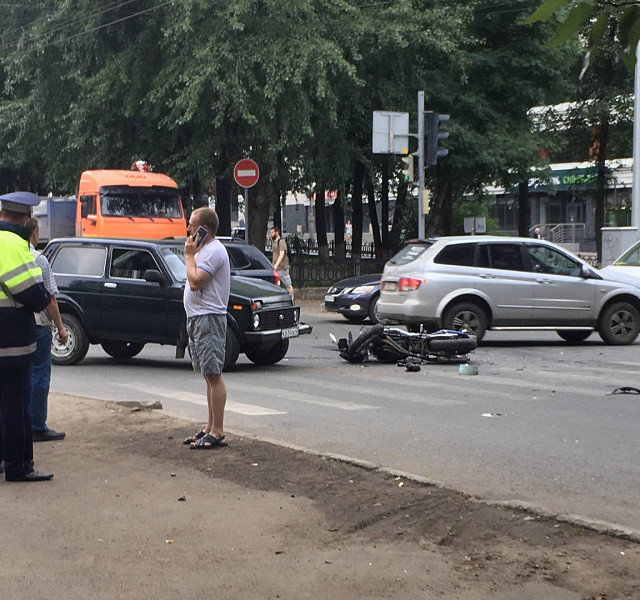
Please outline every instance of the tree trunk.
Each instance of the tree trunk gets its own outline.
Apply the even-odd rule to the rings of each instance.
[[[595,235],[597,258],[599,264],[602,257],[602,227],[604,227],[604,223],[606,200],[606,158],[610,124],[609,119],[609,112],[606,110],[601,113],[599,130],[598,134],[597,173],[595,199],[596,197],[595,218]]]
[[[528,185],[529,179],[527,175],[526,178],[518,184],[518,233],[520,237],[529,237],[530,221],[530,217]]]
[[[235,150],[236,126],[228,117],[225,117],[221,127],[221,133],[223,137],[220,154],[213,161],[214,172],[216,173],[216,186],[215,190],[216,200],[216,209],[219,219],[219,225],[218,234],[222,236],[227,236],[231,235],[231,223],[232,193],[235,193],[236,186],[231,171],[231,160],[236,154]]]
[[[273,222],[274,226],[278,226],[283,233],[282,214],[282,210],[285,204],[286,193],[279,190],[274,190],[274,199],[273,218]],[[286,232],[289,233],[296,233],[294,232]]]
[[[390,238],[391,252],[397,252],[400,248],[401,232],[404,219],[404,214],[407,204],[406,200],[407,198],[408,182],[401,181],[398,186],[396,196],[396,200],[392,228]]]
[[[332,207],[333,221],[334,225],[335,255],[338,258],[342,259],[346,258],[345,237],[345,232],[344,211],[342,205],[342,198],[343,194],[342,190],[338,190],[336,198]]]
[[[384,257],[388,259],[390,249],[389,220],[389,157],[385,156],[382,163],[381,186],[381,217],[380,221],[381,241]],[[376,257],[379,255],[376,251]]]
[[[248,214],[249,236],[248,240],[250,244],[256,247],[263,253],[265,249],[265,244],[269,215],[269,210],[271,205],[270,198],[272,188],[269,182],[269,174],[267,169],[263,167],[261,171],[259,180],[255,186],[249,189],[249,207]]]
[[[451,235],[453,230],[453,192],[451,182],[450,182],[446,189],[443,205],[441,230],[444,236]]]
[[[443,209],[451,182],[452,177],[451,168],[448,166],[438,167],[436,178],[436,189],[427,227],[425,231],[425,236],[429,237],[441,232]]]
[[[315,210],[315,223],[318,248],[319,259],[324,260],[328,259],[329,255],[326,226],[325,199],[325,188],[324,183],[319,183],[316,187],[314,208]]]
[[[363,193],[363,184],[365,173],[365,166],[362,162],[357,161],[354,167],[353,185],[352,192],[352,259],[360,260],[362,249],[363,210],[363,205],[362,201]]]
[[[367,177],[366,184],[368,203],[369,216],[373,235],[374,246],[374,250],[376,258],[382,257],[383,253],[383,243],[381,235],[379,222],[376,208],[375,189],[372,181],[370,177]]]
[[[274,182],[274,196],[273,219],[274,225],[279,227],[284,236],[282,218],[282,214],[286,205],[286,192],[285,171],[286,167],[282,151],[279,151],[277,157],[277,168],[278,168],[276,180]],[[296,233],[290,231],[286,233]]]
[[[218,235],[225,236],[231,235],[231,193],[235,186],[231,181],[229,175],[216,177],[216,212],[219,218],[219,222]]]
[[[191,179],[190,192],[193,198],[194,203],[193,207],[200,206],[202,205],[202,195],[203,197],[202,183],[199,175],[194,175]]]

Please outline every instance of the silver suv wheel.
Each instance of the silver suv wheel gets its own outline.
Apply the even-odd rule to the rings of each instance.
[[[598,333],[605,342],[612,345],[625,345],[632,344],[635,340],[640,332],[640,314],[636,308],[631,304],[627,302],[615,302],[606,308],[601,315],[598,329]]]
[[[442,321],[445,329],[449,329],[466,332],[476,336],[478,343],[483,338],[487,327],[487,317],[483,309],[472,302],[460,302],[449,307],[444,314]]]

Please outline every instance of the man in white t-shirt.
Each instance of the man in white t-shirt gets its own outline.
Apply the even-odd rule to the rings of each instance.
[[[51,364],[52,327],[56,327],[58,340],[62,344],[66,344],[70,335],[64,326],[56,298],[58,290],[54,276],[47,258],[35,248],[39,240],[39,224],[37,219],[31,218],[26,221],[25,227],[30,234],[30,248],[37,264],[42,270],[44,286],[51,296],[51,301],[44,311],[35,313],[36,327],[36,350],[32,356],[30,373],[31,379],[31,392],[29,410],[31,419],[32,437],[34,442],[61,440],[65,438],[65,433],[51,429],[46,424],[48,409],[48,397],[50,388]]]
[[[194,449],[207,449],[225,446],[223,425],[226,400],[226,386],[222,377],[225,353],[227,307],[230,290],[230,267],[227,251],[220,241],[215,238],[219,222],[217,214],[209,208],[198,208],[191,213],[187,230],[188,234],[185,244],[185,256],[187,279],[184,295],[184,305],[187,317],[187,328],[190,352],[194,370],[202,373],[206,382],[207,391],[208,419],[205,428],[183,441]],[[197,235],[200,227],[204,235]]]

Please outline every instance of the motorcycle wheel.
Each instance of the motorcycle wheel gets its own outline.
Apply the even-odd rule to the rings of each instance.
[[[389,364],[394,363],[403,358],[404,356],[393,350],[384,348],[377,350],[373,349],[373,354],[377,360],[381,363],[385,363]]]
[[[365,348],[365,344],[369,343],[374,337],[382,333],[384,327],[382,324],[378,324],[362,332],[349,346],[346,352],[348,361],[355,363],[362,362],[366,356]]]
[[[430,340],[427,345],[428,351],[451,356],[465,354],[476,349],[477,345],[475,339],[471,338],[459,337],[461,338],[441,339]]]

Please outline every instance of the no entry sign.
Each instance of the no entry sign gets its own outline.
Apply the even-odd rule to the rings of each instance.
[[[242,159],[237,162],[234,168],[234,179],[239,186],[243,188],[251,188],[256,184],[259,178],[259,168],[255,161],[248,159]]]

